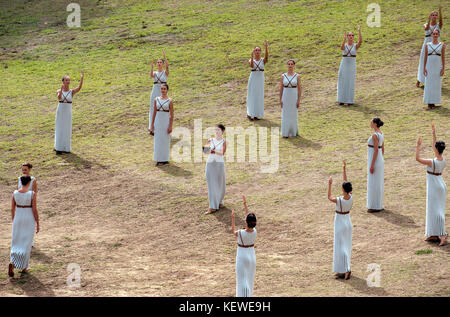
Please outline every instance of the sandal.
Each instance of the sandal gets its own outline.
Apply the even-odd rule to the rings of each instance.
[[[212,214],[218,211],[219,210],[214,209],[210,209],[204,213],[205,215],[210,214]]]
[[[346,271],[344,279],[346,280],[350,279],[351,273],[351,271],[347,272]]]
[[[14,267],[13,263],[9,263],[8,269],[8,273],[9,277],[14,277]]]

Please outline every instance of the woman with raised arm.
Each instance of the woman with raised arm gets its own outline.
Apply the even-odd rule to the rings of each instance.
[[[217,124],[215,130],[216,137],[209,139],[206,148],[209,148],[209,156],[206,165],[205,172],[208,188],[209,209],[204,213],[207,214],[213,213],[225,206],[223,201],[225,194],[226,184],[224,156],[226,152],[227,143],[223,136],[225,130],[225,126],[221,124]]]
[[[268,51],[268,43],[265,39],[265,54],[263,59],[261,56],[261,48],[257,46],[253,50],[251,54],[251,58],[248,62],[251,68],[251,73],[248,82],[247,105],[247,118],[251,121],[258,120],[264,116],[264,70],[269,58]]]
[[[367,212],[377,212],[383,210],[384,186],[384,135],[379,128],[384,125],[380,118],[373,118],[369,126],[375,131],[368,139],[368,145],[367,190]]]
[[[254,247],[257,233],[256,228],[256,217],[254,213],[249,213],[248,210],[245,195],[243,195],[244,213],[245,225],[246,223],[245,229],[236,230],[235,225],[235,212],[232,210],[232,231],[237,240],[238,246],[236,256],[236,297],[250,297],[253,295],[254,283],[256,268],[256,257]]]
[[[427,44],[433,40],[432,36],[432,32],[435,30],[441,31],[443,24],[442,20],[441,5],[439,5],[439,14],[435,11],[431,12],[428,18],[428,22],[423,25],[425,33],[425,38],[421,50],[418,71],[416,86],[419,87],[421,83],[425,83],[424,67],[425,51]],[[439,16],[439,22],[436,21]]]
[[[332,177],[329,178],[328,193],[328,199],[335,204],[334,234],[333,257],[333,272],[335,272],[336,278],[343,278],[346,280],[350,278],[351,274],[351,258],[352,236],[352,223],[349,214],[353,204],[352,189],[352,184],[347,181],[346,168],[346,162],[343,160],[343,176],[342,191],[343,195],[335,198],[333,198],[331,193]]]
[[[36,201],[36,193],[28,188],[31,182],[31,177],[27,175],[21,177],[21,182],[22,186],[19,190],[15,190],[12,197],[11,205],[12,227],[12,237],[10,257],[10,262],[8,268],[8,274],[10,277],[14,277],[14,268],[22,269],[21,273],[27,273],[29,269],[29,262],[34,235],[35,230],[39,233],[39,220]]]
[[[73,96],[81,90],[83,82],[84,74],[85,73],[81,72],[81,77],[80,82],[78,87],[74,89],[70,89],[70,77],[66,75],[62,79],[62,84],[61,88],[57,91],[58,105],[55,122],[55,135],[54,150],[58,155],[64,153],[71,153],[72,120],[72,102]]]
[[[295,61],[291,58],[287,63],[288,69],[287,73],[282,74],[280,84],[280,106],[282,111],[281,130],[281,135],[285,138],[290,138],[298,135],[298,109],[300,104],[301,92],[300,76],[294,71],[295,65]]]
[[[416,160],[420,163],[427,166],[427,188],[426,211],[426,228],[425,236],[427,237],[426,241],[439,241],[441,246],[445,244],[448,236],[445,230],[445,212],[447,189],[442,173],[446,164],[443,154],[445,147],[445,143],[442,141],[436,141],[436,134],[434,125],[432,125],[433,143],[433,147],[435,158],[433,159],[422,159],[420,156],[420,147],[422,143],[422,137],[418,138],[416,149]]]
[[[161,85],[161,96],[155,98],[154,103],[151,127],[151,132],[153,132],[155,137],[154,140],[154,161],[157,161],[156,166],[164,165],[169,163],[171,135],[174,117],[174,108],[172,99],[168,97],[168,93],[169,87],[166,82]]]
[[[357,51],[362,43],[361,26],[359,26],[358,29],[359,36],[358,43],[354,45],[354,32],[345,33],[344,39],[341,45],[342,57],[340,65],[338,74],[337,93],[337,101],[340,105],[344,105],[346,106],[354,103],[355,86],[356,74],[356,59]]]
[[[435,108],[435,104],[441,104],[441,93],[442,77],[445,71],[445,51],[446,45],[439,41],[439,30],[435,29],[432,33],[433,41],[425,46],[424,67],[425,82],[423,102],[428,105],[429,110]]]
[[[166,83],[169,75],[169,65],[166,57],[165,50],[163,50],[163,55],[164,59],[157,59],[157,70],[158,71],[154,72],[154,62],[152,61],[150,76],[153,78],[153,87],[150,98],[149,124],[149,132],[152,136],[151,128],[153,109],[154,102],[155,98],[161,96],[161,84]],[[165,63],[165,71],[163,67]]]

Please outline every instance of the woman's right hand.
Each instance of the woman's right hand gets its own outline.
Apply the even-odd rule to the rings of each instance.
[[[424,69],[424,76],[427,76],[427,71],[428,70]]]
[[[40,230],[40,226],[38,221],[36,224],[36,235]]]
[[[283,106],[283,103],[281,99],[280,101],[280,108],[284,107]]]

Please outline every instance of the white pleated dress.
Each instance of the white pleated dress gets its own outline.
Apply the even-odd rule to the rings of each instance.
[[[35,181],[35,177],[33,176],[31,176],[31,180],[29,185],[28,187],[28,191],[33,191],[33,182]],[[22,186],[22,185],[20,177],[18,179],[18,188],[19,190]],[[34,246],[34,238],[33,241],[32,246]]]
[[[373,134],[377,135],[379,142],[378,147],[378,155],[374,165],[375,170],[373,174],[370,173],[370,168],[372,161],[374,153],[373,143],[373,136],[372,134],[368,140],[368,144],[367,171],[367,209],[379,210],[383,210],[384,188],[384,158],[382,152],[382,147],[384,140],[384,134],[376,132]]]
[[[226,187],[225,164],[223,155],[209,154],[208,159],[206,164],[205,173],[206,178],[208,187],[209,208],[217,210],[219,209],[219,205],[224,203],[223,200],[225,195]],[[219,141],[214,138],[210,139],[210,149],[222,151],[223,145],[227,140],[223,139]]]
[[[340,273],[351,272],[350,262],[351,264],[352,231],[352,223],[350,217],[350,213],[344,214],[340,214],[336,212],[334,222],[334,234],[333,257],[333,272]],[[348,212],[351,210],[353,203],[353,198],[350,194],[350,200],[345,200],[342,196],[337,198],[336,211],[343,212]]]
[[[423,72],[424,68],[424,66],[425,46],[429,43],[433,41],[431,33],[436,29],[440,31],[440,29],[438,23],[434,26],[430,25],[430,29],[429,30],[425,30],[425,36],[420,55],[420,57],[418,69],[417,80],[422,83],[426,82],[425,81],[425,77]]]
[[[447,187],[442,176],[443,175],[435,175],[428,173],[429,172],[438,174],[442,174],[446,164],[445,160],[440,161],[436,159],[433,159],[432,167],[427,166],[427,189],[426,210],[426,236],[443,236],[447,235],[445,228],[445,211],[447,191]]]
[[[34,191],[29,191],[25,193],[21,193],[16,190],[13,195],[16,203],[16,205],[27,206],[31,206],[24,208],[16,206],[16,211],[12,226],[12,238],[10,258],[10,262],[13,263],[16,268],[21,269],[25,269],[29,267],[29,262],[33,240],[36,227],[36,224],[33,212],[31,207]]]
[[[443,43],[439,42],[438,44],[428,43],[427,46],[428,52],[426,68],[427,70],[427,75],[425,78],[425,83],[423,101],[426,104],[441,104],[441,93],[442,77],[440,74],[442,67],[441,51],[442,49]]]
[[[347,44],[345,44],[345,48],[342,52],[343,56],[340,64],[338,75],[337,92],[337,102],[342,103],[353,104],[354,102],[355,87],[356,75],[356,55],[357,53],[356,44],[350,46]]]
[[[167,132],[170,122],[170,103],[171,99],[169,98],[165,100],[161,99],[161,97],[155,97],[157,110],[154,125],[154,161],[159,162],[168,162],[170,154],[170,148],[171,134]]]
[[[297,88],[298,82],[298,74],[296,73],[291,76],[284,72],[283,77],[283,85],[284,87],[282,95],[282,109],[281,132],[281,136],[285,137],[294,136],[298,136],[298,109],[296,106],[298,99],[298,92]]]
[[[250,297],[253,295],[254,283],[256,268],[256,257],[255,253],[254,246],[250,247],[243,247],[237,246],[236,263],[236,297]],[[252,232],[248,232],[242,229],[238,231],[237,242],[239,246],[239,244],[247,246],[254,245],[256,240],[257,231],[254,227]]]
[[[165,70],[161,71],[163,72],[154,72],[154,82],[153,87],[151,92],[150,101],[149,123],[149,129],[151,129],[151,125],[153,112],[153,107],[155,98],[161,96],[161,84],[166,83],[167,83],[167,76]]]
[[[57,108],[55,123],[55,138],[54,147],[56,151],[71,152],[72,121],[72,89],[67,92],[62,91],[62,95]]]
[[[251,71],[248,82],[247,105],[247,114],[251,117],[255,117],[260,118],[264,117],[264,60],[261,58],[259,61],[253,60],[253,64],[254,66]]]

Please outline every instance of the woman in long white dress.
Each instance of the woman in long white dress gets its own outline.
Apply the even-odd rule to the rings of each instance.
[[[294,71],[295,65],[295,61],[291,59],[287,61],[288,68],[288,72],[283,74],[280,83],[280,106],[282,111],[281,128],[281,136],[288,138],[298,135],[298,109],[300,104],[301,94],[301,84],[299,75]]]
[[[435,11],[431,12],[428,18],[428,23],[424,24],[424,28],[425,36],[420,55],[418,70],[416,86],[419,87],[421,83],[425,83],[424,66],[425,51],[426,45],[432,41],[432,33],[436,28],[440,32],[442,28],[443,24],[442,20],[441,5],[439,5],[439,14]],[[436,21],[439,15],[439,23]]]
[[[158,71],[154,72],[154,64],[153,60],[152,63],[150,75],[153,79],[153,87],[151,93],[150,99],[149,122],[149,132],[152,136],[151,128],[153,109],[154,102],[155,98],[161,96],[161,84],[166,83],[169,75],[169,65],[166,57],[165,50],[163,50],[163,55],[164,59],[157,59],[157,70]],[[165,63],[165,71],[163,67]]]
[[[245,229],[237,230],[235,228],[235,212],[232,210],[232,231],[237,240],[236,267],[235,265],[236,275],[236,297],[249,297],[253,296],[254,282],[256,270],[256,257],[254,247],[257,235],[256,226],[256,217],[254,213],[249,213],[248,210],[245,196],[243,195],[244,210],[245,210],[244,218],[246,224]]]
[[[433,159],[422,159],[420,156],[420,147],[422,143],[422,137],[418,138],[416,149],[416,160],[420,163],[427,166],[427,188],[426,211],[426,225],[425,236],[427,237],[426,241],[439,241],[441,246],[445,244],[448,236],[445,230],[445,211],[447,191],[447,187],[443,178],[442,173],[446,165],[443,153],[446,144],[442,141],[436,141],[436,133],[434,125],[432,125],[433,143],[433,147],[435,158]]]
[[[354,103],[355,86],[356,76],[356,55],[358,50],[362,43],[361,26],[359,26],[358,29],[359,36],[358,43],[354,45],[354,32],[345,33],[344,42],[341,44],[342,58],[340,65],[338,74],[337,93],[337,102],[341,105],[347,106]]]
[[[435,104],[441,104],[441,93],[442,77],[445,71],[445,51],[446,45],[439,41],[439,31],[435,29],[432,33],[433,41],[427,44],[425,48],[424,65],[424,70],[425,82],[423,102],[431,109],[435,108]]]
[[[21,179],[22,186],[19,190],[15,190],[12,199],[11,211],[12,221],[12,237],[10,257],[10,262],[8,268],[8,274],[10,277],[14,277],[14,268],[22,269],[21,273],[26,273],[29,269],[29,262],[34,235],[35,230],[39,233],[39,220],[36,202],[36,194],[32,191],[28,190],[31,180],[31,176],[22,176]]]
[[[28,190],[30,191],[34,191],[32,192],[37,193],[38,189],[37,188],[37,182],[35,178],[35,177],[30,175],[32,167],[33,167],[31,163],[27,162],[26,162],[21,165],[22,172],[22,176],[30,176],[31,178],[30,185],[29,183]],[[21,178],[19,175],[18,180],[18,189],[20,189],[22,187]],[[34,247],[34,242],[33,240],[32,246]]]
[[[368,139],[367,183],[367,212],[377,212],[383,210],[384,186],[384,135],[379,128],[385,123],[379,118],[375,118],[371,121],[370,125],[374,132]]]
[[[353,204],[352,189],[352,184],[347,181],[346,166],[345,160],[343,163],[343,180],[342,189],[343,195],[335,198],[331,195],[332,177],[329,178],[328,195],[328,199],[335,204],[334,234],[333,255],[333,266],[332,270],[335,274],[336,278],[343,278],[346,280],[350,278],[351,274],[351,257],[352,235],[352,223],[349,214]]]
[[[268,43],[265,39],[265,54],[263,59],[261,56],[261,47],[255,47],[251,54],[251,58],[248,62],[251,68],[251,73],[249,77],[248,83],[247,100],[247,118],[251,121],[258,120],[264,116],[264,70],[269,58],[268,51]]]
[[[226,187],[225,166],[224,157],[226,150],[227,143],[223,136],[225,128],[222,124],[217,124],[215,130],[216,137],[208,140],[206,147],[209,152],[208,158],[205,169],[205,174],[207,182],[208,188],[209,209],[205,214],[213,213],[225,206],[223,201],[225,194]]]
[[[72,120],[72,100],[74,95],[79,92],[82,87],[84,75],[82,71],[80,82],[78,87],[74,89],[70,89],[70,77],[66,75],[62,79],[63,83],[61,87],[57,92],[58,104],[55,121],[55,135],[54,150],[58,155],[64,153],[71,153]]]
[[[164,165],[169,163],[171,134],[174,116],[174,108],[172,99],[168,97],[169,86],[166,83],[161,85],[161,96],[154,99],[154,103],[152,121],[151,130],[154,134],[154,159],[157,163],[156,166]]]

